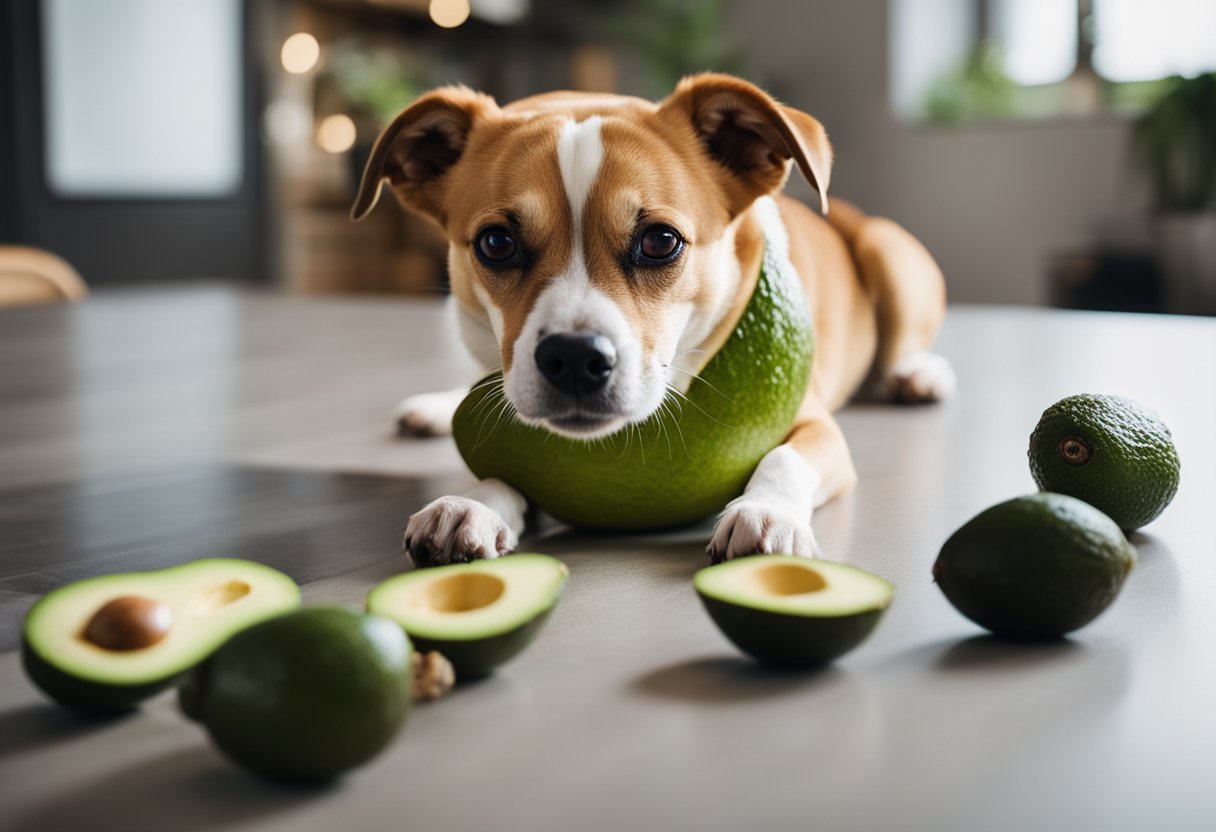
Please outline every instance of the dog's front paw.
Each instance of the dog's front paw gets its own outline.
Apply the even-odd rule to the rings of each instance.
[[[407,397],[399,403],[396,409],[396,421],[398,433],[403,436],[413,436],[428,437],[450,435],[452,431],[452,421],[456,410],[463,399],[465,391],[459,390],[422,394]]]
[[[950,364],[943,356],[926,350],[921,350],[907,356],[897,363],[885,379],[886,390],[895,401],[906,403],[929,403],[943,401],[951,397],[956,387],[956,377]]]
[[[811,557],[818,555],[819,549],[809,522],[789,515],[761,502],[740,498],[729,504],[719,519],[707,551],[713,563],[755,554],[780,553]]]
[[[404,537],[404,547],[417,566],[430,566],[484,559],[495,558],[511,551],[517,543],[516,535],[497,513],[482,503],[468,497],[448,496],[434,501],[409,518]]]

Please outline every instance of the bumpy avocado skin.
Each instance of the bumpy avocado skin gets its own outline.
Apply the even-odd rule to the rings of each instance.
[[[92,682],[64,672],[41,657],[26,638],[22,641],[22,663],[28,678],[35,683],[40,690],[60,705],[85,713],[101,715],[125,713],[137,708],[141,702],[173,686],[184,675],[181,671],[170,674],[161,679],[138,685],[117,685]]]
[[[886,608],[867,610],[844,616],[819,617],[788,615],[741,606],[699,593],[706,610],[719,628],[738,648],[761,662],[775,666],[795,668],[812,668],[828,664],[861,644],[876,627]]]
[[[551,607],[532,619],[505,633],[481,639],[457,640],[428,638],[411,635],[415,648],[421,652],[438,651],[452,663],[458,680],[463,681],[486,677],[497,667],[518,655],[531,643],[542,628],[552,611]]]
[[[453,421],[453,436],[468,467],[480,478],[496,477],[511,485],[547,513],[565,523],[589,529],[635,531],[684,525],[711,515],[740,493],[762,457],[786,438],[805,393],[814,351],[809,309],[797,275],[777,261],[769,245],[754,293],[726,343],[692,382],[685,397],[670,394],[664,408],[645,422],[593,443],[569,439],[523,423],[502,411],[501,375],[478,383],[458,408]]]
[[[1064,494],[1040,493],[994,505],[962,526],[944,543],[933,569],[934,580],[950,602],[966,617],[997,635],[1024,640],[1052,640],[1087,625],[1113,602],[1135,564],[1135,551],[1113,520],[1086,503]]]
[[[1069,397],[1046,409],[1032,434],[1028,453],[1031,472],[1037,485],[1044,491],[1067,494],[1081,499],[1109,515],[1124,530],[1138,529],[1155,519],[1173,499],[1179,485],[1180,461],[1169,429],[1156,413],[1135,401],[1118,396],[1087,394]],[[1090,458],[1082,465],[1069,464],[1059,451],[1060,441],[1077,436],[1090,445]]]
[[[192,671],[180,690],[181,711],[206,727],[219,750],[239,765],[270,779],[309,782],[330,780],[378,755],[405,725],[411,705],[411,643],[396,621],[339,607],[310,607],[259,624],[238,634]]]

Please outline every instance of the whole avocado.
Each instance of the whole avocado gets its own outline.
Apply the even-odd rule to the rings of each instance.
[[[1135,551],[1113,520],[1088,504],[1067,495],[1040,493],[1010,500],[987,509],[963,525],[945,542],[933,567],[934,580],[950,602],[966,617],[996,634],[1017,639],[1037,640],[1056,638],[1088,624],[1113,602],[1135,563]]]
[[[1032,475],[1040,490],[1068,494],[1089,503],[1111,517],[1123,530],[1135,530],[1156,519],[1172,500],[1180,482],[1180,463],[1170,430],[1154,411],[1135,401],[1120,396],[1085,394],[1067,397],[1045,410],[1031,436],[1028,454]]]
[[[384,749],[406,723],[411,703],[411,643],[397,622],[339,607],[310,607],[263,622],[236,635],[194,670],[178,693],[183,713],[205,726],[218,749],[236,763],[268,778],[296,781],[327,781],[370,760]]]

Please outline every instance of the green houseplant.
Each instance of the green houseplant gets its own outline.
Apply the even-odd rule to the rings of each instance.
[[[1163,273],[1166,305],[1169,311],[1216,314],[1216,72],[1189,78],[1170,78],[1162,94],[1136,124],[1132,134],[1133,161],[1150,183],[1157,220],[1158,254]]]

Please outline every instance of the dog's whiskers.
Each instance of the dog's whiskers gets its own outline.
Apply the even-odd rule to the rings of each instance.
[[[681,392],[672,385],[668,384],[668,390],[694,407],[707,418],[719,425],[734,430],[737,426],[726,423],[714,417],[703,408],[685,394]]]
[[[677,401],[668,397],[660,405],[661,409],[669,415],[676,430],[686,456],[688,455],[688,450],[677,415],[671,409],[671,403]],[[679,414],[682,415],[682,408]]]
[[[720,396],[728,401],[729,403],[734,404],[734,400],[723,393],[714,385],[706,380],[701,375],[669,365],[662,365],[666,368],[690,376],[691,378],[704,384]]]

